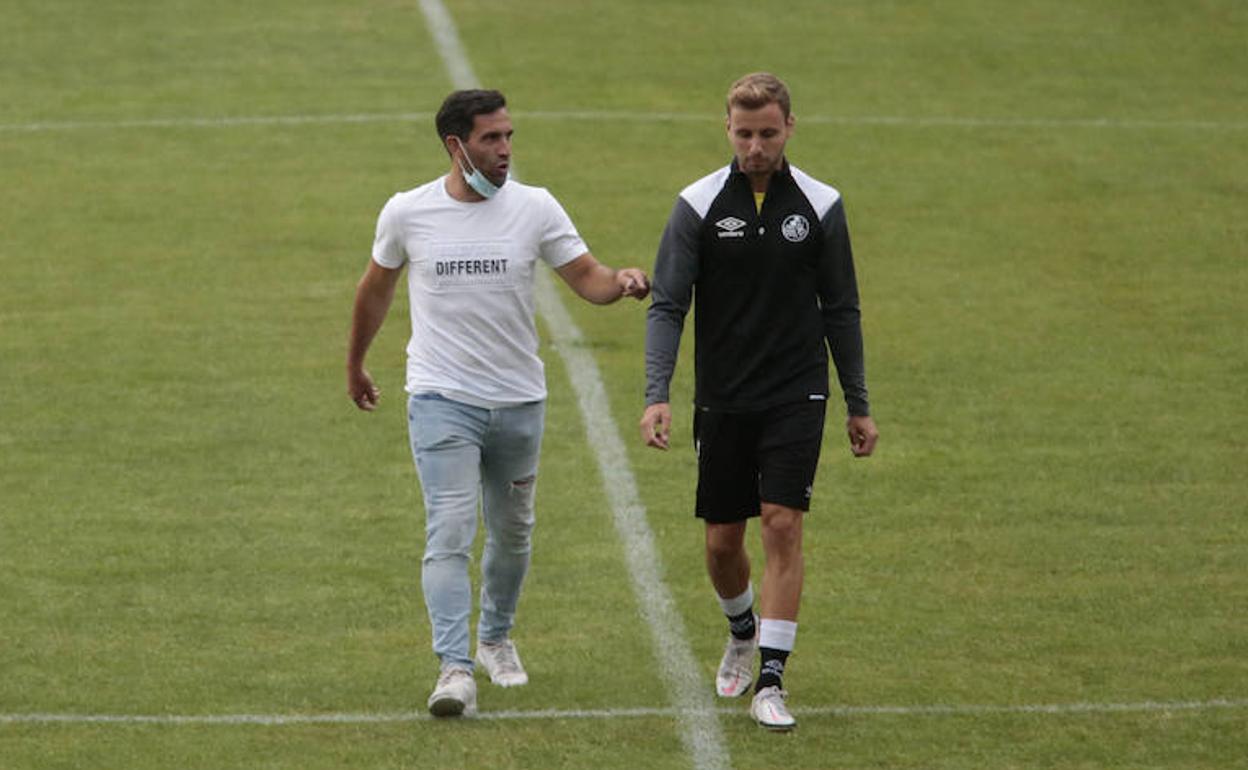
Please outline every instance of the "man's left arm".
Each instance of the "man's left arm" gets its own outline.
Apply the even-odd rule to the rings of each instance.
[[[601,263],[590,252],[586,252],[554,270],[580,297],[594,304],[610,304],[623,297],[632,297],[639,300],[645,298],[649,292],[649,281],[645,273],[637,268],[624,268],[617,270]]]
[[[843,202],[838,199],[821,220],[824,239],[818,270],[818,289],[825,334],[847,407],[847,431],[854,456],[869,456],[872,452],[879,436],[870,412],[865,376],[864,350],[857,283]]]

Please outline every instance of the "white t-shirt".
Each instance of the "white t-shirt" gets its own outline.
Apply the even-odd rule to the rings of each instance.
[[[508,181],[492,199],[469,203],[457,201],[446,192],[446,175],[412,190],[395,194],[384,206],[378,218],[372,260],[394,270],[407,263],[412,333],[408,346],[406,389],[409,393],[435,392],[456,401],[489,408],[545,399],[544,365],[539,357],[533,291],[534,267],[539,257],[554,269],[589,251],[565,211],[547,190]]]

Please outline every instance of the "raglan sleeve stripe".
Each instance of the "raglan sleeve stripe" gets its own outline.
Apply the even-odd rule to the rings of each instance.
[[[849,234],[842,200],[838,199],[825,214],[821,222],[824,235],[824,243],[818,270],[819,294],[825,337],[833,360],[849,414],[853,416],[864,416],[870,413],[865,374],[864,350],[857,283]]]

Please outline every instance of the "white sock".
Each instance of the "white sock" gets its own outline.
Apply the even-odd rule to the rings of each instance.
[[[725,615],[731,618],[738,616],[748,611],[752,608],[754,597],[751,585],[747,584],[745,591],[736,597],[726,599],[717,595],[717,598]]]
[[[759,647],[767,648],[790,652],[794,649],[796,633],[798,624],[794,621],[766,618],[762,618],[760,622],[759,639]]]

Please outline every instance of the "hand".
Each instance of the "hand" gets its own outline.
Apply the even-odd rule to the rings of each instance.
[[[646,445],[663,450],[669,449],[669,437],[671,422],[671,412],[669,403],[655,403],[646,407],[640,422],[641,435]]]
[[[855,457],[866,457],[871,455],[879,438],[879,433],[872,418],[868,416],[850,416],[847,420],[847,429],[851,450]]]
[[[648,278],[642,270],[635,268],[625,268],[617,271],[616,280],[620,287],[622,296],[631,297],[641,300],[649,294],[650,287]]]
[[[369,373],[362,368],[356,369],[349,369],[347,376],[347,391],[350,398],[357,408],[364,411],[372,411],[376,409],[380,396],[380,389],[376,386]]]

